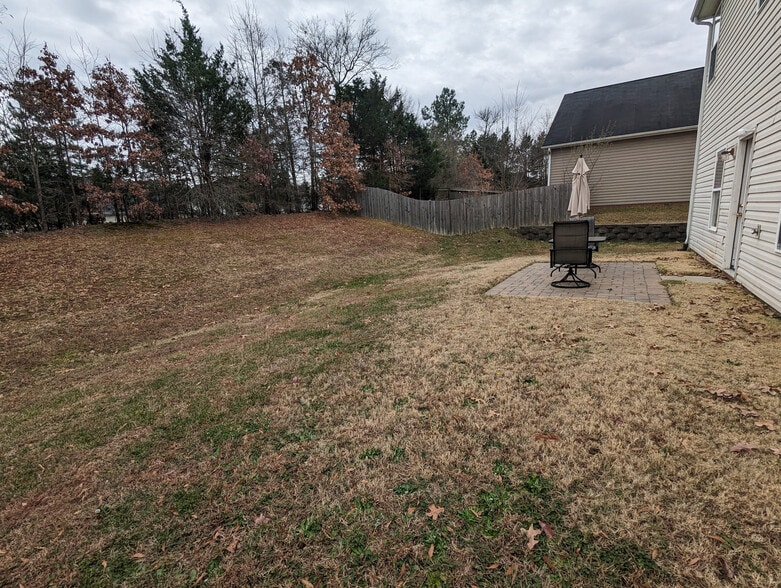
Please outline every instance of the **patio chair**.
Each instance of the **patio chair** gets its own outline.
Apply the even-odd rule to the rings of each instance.
[[[590,283],[577,276],[577,269],[582,268],[590,269],[596,278],[596,273],[592,267],[592,250],[589,246],[588,240],[589,234],[589,223],[585,220],[575,221],[553,222],[553,246],[550,252],[550,267],[554,269],[550,273],[551,277],[555,271],[566,268],[567,272],[563,278],[551,283],[552,287],[565,288],[582,288],[589,287]]]
[[[588,217],[580,217],[580,219],[588,221],[589,225],[589,237],[593,237],[596,235],[595,230],[595,216],[590,216]],[[594,252],[599,251],[599,243],[589,241],[589,248]],[[592,261],[590,269],[596,268],[601,274],[601,267],[597,264]]]

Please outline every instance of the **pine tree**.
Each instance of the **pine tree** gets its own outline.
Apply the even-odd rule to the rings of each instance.
[[[226,212],[226,202],[217,187],[219,181],[234,175],[239,166],[239,156],[252,116],[252,108],[244,96],[243,84],[224,57],[224,50],[221,46],[211,54],[205,50],[197,29],[191,22],[186,9],[182,6],[181,29],[166,34],[164,46],[154,51],[155,63],[133,71],[141,89],[142,99],[153,120],[149,130],[158,137],[163,154],[167,159],[168,180],[188,180],[202,197],[196,202],[196,213],[212,216]]]

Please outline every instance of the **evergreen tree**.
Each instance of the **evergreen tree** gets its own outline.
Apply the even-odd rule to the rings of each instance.
[[[431,137],[435,144],[441,160],[435,181],[438,186],[444,188],[452,188],[457,186],[459,176],[458,165],[461,158],[464,144],[464,135],[470,118],[464,114],[464,102],[456,99],[455,90],[444,88],[432,103],[430,107],[423,107],[421,115],[426,124]]]
[[[365,185],[380,187],[419,198],[431,197],[430,183],[438,167],[438,160],[428,135],[411,112],[407,108],[400,90],[389,90],[386,79],[376,74],[367,82],[361,79],[356,79],[340,93],[340,97],[352,104],[352,112],[349,118],[351,132],[360,148],[360,163]]]
[[[244,143],[253,110],[245,97],[242,81],[234,74],[232,65],[225,60],[222,46],[210,54],[203,48],[203,42],[182,5],[181,29],[166,34],[164,46],[154,51],[155,63],[134,71],[141,93],[142,100],[154,121],[149,130],[158,137],[163,154],[168,159],[166,168],[171,180],[186,180],[197,188],[196,213],[212,216],[227,212],[231,204],[225,199],[230,190],[218,190],[218,183],[235,175],[239,162],[240,149]]]

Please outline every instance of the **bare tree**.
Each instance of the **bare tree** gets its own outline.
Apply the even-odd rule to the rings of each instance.
[[[241,8],[231,7],[230,16],[232,26],[228,44],[237,72],[245,81],[254,113],[253,127],[266,138],[268,134],[268,120],[273,110],[276,91],[275,85],[269,75],[269,68],[272,63],[284,59],[284,47],[278,35],[273,36],[263,24],[255,7],[249,0],[245,0]]]
[[[479,135],[483,136],[490,135],[494,130],[502,115],[500,109],[497,107],[486,107],[476,112],[475,116],[480,123]]]
[[[390,59],[390,49],[386,42],[377,39],[378,32],[371,14],[358,23],[354,14],[348,11],[342,20],[325,21],[316,16],[293,25],[293,32],[298,50],[300,54],[311,54],[316,58],[318,63],[328,74],[336,92],[365,73],[392,67]]]

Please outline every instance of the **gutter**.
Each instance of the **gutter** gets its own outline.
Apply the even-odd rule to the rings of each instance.
[[[708,84],[709,80],[708,77],[710,69],[711,50],[714,34],[715,16],[710,20],[701,20],[695,16],[702,4],[702,0],[699,1],[695,9],[695,13],[692,16],[692,22],[697,25],[701,25],[708,26],[708,41],[706,47],[706,53],[705,66],[703,70],[703,79],[698,120],[698,127],[694,158],[694,164],[688,214],[687,216],[686,237],[682,248],[684,251],[688,249],[690,239],[698,174],[699,160],[702,138],[702,127],[704,108]]]
[[[692,126],[680,127],[620,135],[601,137],[593,139],[587,139],[546,146],[548,150],[588,144],[595,144],[623,140],[641,138],[694,131],[698,131],[698,124]]]

